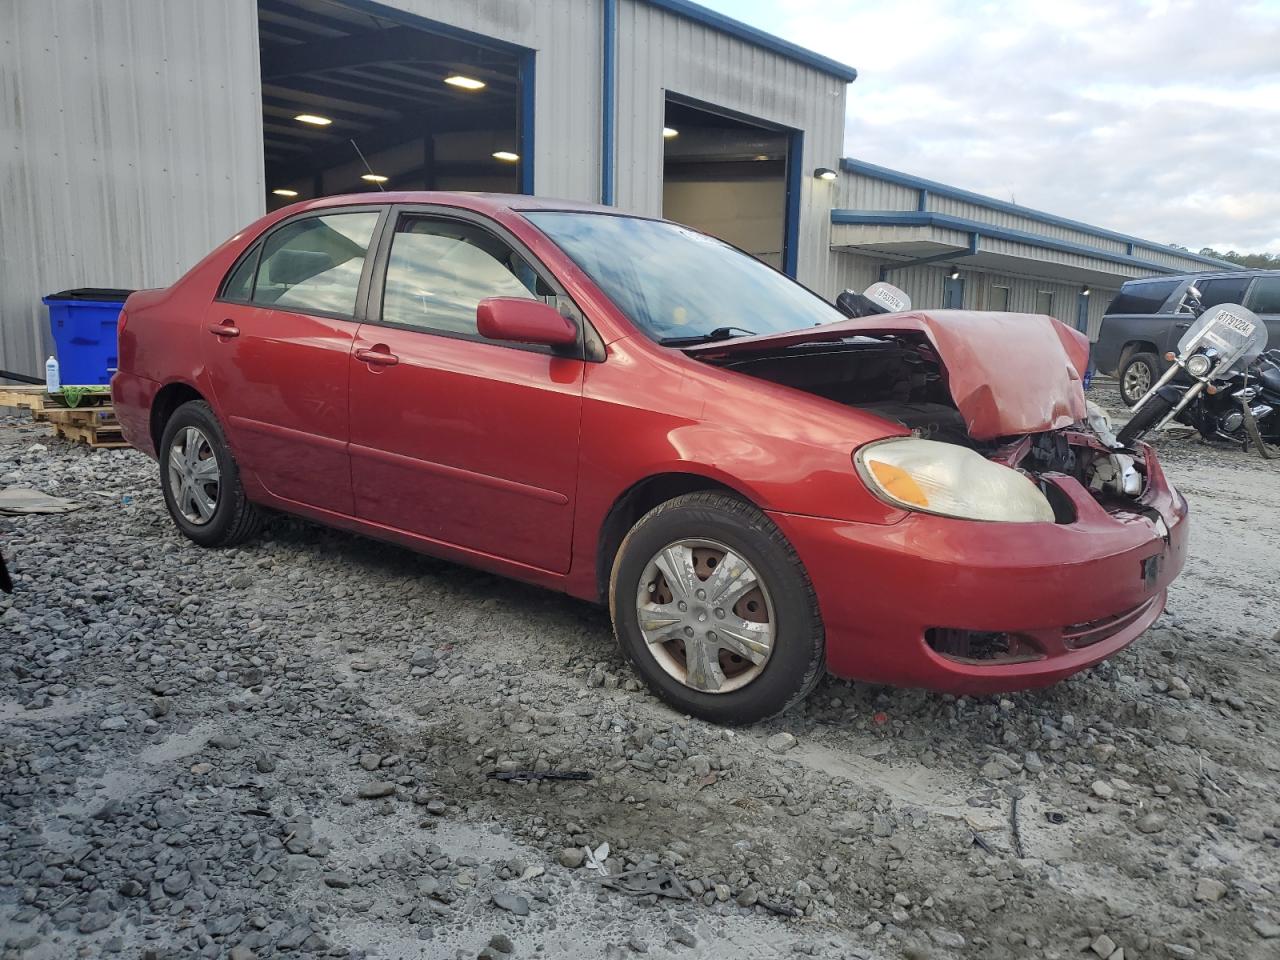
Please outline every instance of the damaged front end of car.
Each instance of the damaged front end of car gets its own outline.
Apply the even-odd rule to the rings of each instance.
[[[966,527],[974,563],[996,570],[1004,557],[1019,557],[1007,573],[1010,590],[1025,580],[1029,594],[1051,590],[1054,569],[1072,572],[1061,584],[1072,596],[1001,620],[1001,603],[987,603],[921,624],[923,640],[933,655],[957,667],[989,668],[990,690],[1001,687],[998,672],[1043,660],[1082,664],[1092,648],[1110,650],[1141,632],[1163,609],[1165,585],[1181,564],[1181,544],[1170,546],[1170,528],[1185,518],[1185,502],[1168,483],[1150,446],[1121,447],[1101,410],[1086,401],[1082,384],[1089,344],[1079,333],[1046,316],[945,311],[875,316],[787,334],[743,339],[696,349],[693,355],[709,363],[816,395],[897,424],[900,434],[863,445],[853,456],[866,487],[882,499],[914,514],[936,515],[926,536],[950,552],[961,533],[954,520],[992,521]],[[966,576],[938,571],[940,581],[960,585]],[[1113,584],[1116,571],[1123,571],[1125,582]]]

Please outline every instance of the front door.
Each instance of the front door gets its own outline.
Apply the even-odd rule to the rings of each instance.
[[[486,341],[476,333],[476,305],[491,296],[538,298],[555,303],[559,294],[550,277],[485,224],[475,220],[402,212],[382,243],[384,264],[379,266],[370,296],[369,322],[360,327],[350,363],[351,461],[357,516],[367,520],[477,552],[555,572],[568,571],[576,484],[583,373],[581,354],[559,356],[550,349]]]
[[[279,225],[242,258],[207,313],[203,330],[204,354],[221,420],[241,469],[251,473],[274,497],[346,515],[354,513],[348,445],[348,387],[351,349],[356,333],[355,311],[368,263],[367,252],[380,215],[377,210],[306,215]]]
[[[948,277],[944,279],[943,298],[943,309],[963,309],[965,282],[964,278],[954,278]]]

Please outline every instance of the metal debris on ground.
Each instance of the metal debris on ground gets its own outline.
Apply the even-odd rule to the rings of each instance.
[[[71,512],[82,508],[84,504],[58,497],[48,495],[34,489],[18,487],[0,490],[0,514],[15,516],[42,514],[54,514]]]
[[[1061,824],[1066,822],[1067,818],[1066,814],[1055,811],[1046,811],[1045,816],[1047,821],[1053,824]]]
[[[662,868],[628,870],[615,875],[602,877],[597,881],[602,885],[621,893],[634,896],[647,896],[651,895],[681,900],[691,900],[692,896],[677,876],[669,870]]]
[[[593,773],[586,771],[529,771],[494,772],[488,774],[489,778],[504,782],[516,781],[555,780],[585,781],[593,779]]]
[[[605,864],[610,852],[610,845],[606,842],[601,844],[593,850],[589,847],[583,847],[586,857],[586,861],[588,868],[592,869],[603,875],[608,876],[608,870]]]

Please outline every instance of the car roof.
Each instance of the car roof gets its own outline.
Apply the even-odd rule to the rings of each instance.
[[[1122,284],[1122,288],[1144,284],[1164,282],[1184,282],[1188,280],[1205,279],[1232,278],[1250,279],[1256,277],[1280,276],[1280,270],[1256,268],[1245,268],[1237,271],[1207,271],[1150,277],[1127,280]]]
[[[506,212],[559,211],[594,212],[617,215],[621,213],[616,207],[571,200],[514,194],[449,191],[384,191],[329,196],[300,202],[285,208],[293,212],[344,206],[367,206],[373,204],[432,204],[455,207],[492,215]]]

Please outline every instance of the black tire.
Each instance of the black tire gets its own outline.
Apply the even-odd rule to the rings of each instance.
[[[176,409],[164,427],[159,451],[160,475],[165,502],[171,516],[179,530],[192,541],[204,547],[226,547],[236,545],[257,534],[264,519],[262,510],[247,499],[239,475],[238,467],[227,443],[221,426],[207,403],[203,401],[189,401]],[[207,520],[197,523],[189,519],[178,506],[172,486],[169,465],[170,454],[180,433],[187,427],[196,427],[204,434],[218,466],[219,476],[216,503],[211,516]]]
[[[1117,435],[1118,442],[1126,447],[1141,439],[1165,417],[1173,406],[1171,402],[1158,395],[1154,397],[1129,420],[1120,430]]]
[[[825,635],[815,591],[795,550],[771,520],[749,503],[730,495],[704,492],[681,495],[654,508],[636,523],[621,544],[612,567],[609,590],[610,609],[619,645],[652,690],[677,710],[718,724],[748,724],[781,713],[807,696],[822,675],[825,659]],[[733,550],[756,571],[772,602],[774,630],[773,651],[756,677],[738,689],[723,693],[706,693],[686,685],[662,668],[642,636],[635,599],[647,565],[664,547],[682,539],[710,539]]]
[[[1122,401],[1129,407],[1133,407],[1159,378],[1163,372],[1162,364],[1156,354],[1145,352],[1139,352],[1131,355],[1122,365],[1118,373],[1119,388]],[[1144,366],[1146,387],[1141,389],[1136,385],[1142,383]]]

